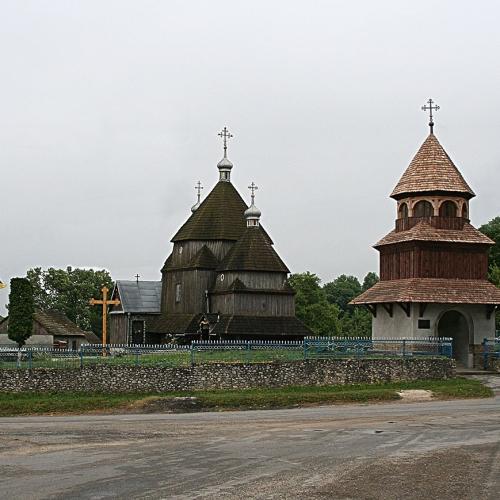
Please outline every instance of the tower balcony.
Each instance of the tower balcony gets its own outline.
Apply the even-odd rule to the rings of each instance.
[[[437,229],[460,230],[464,229],[464,224],[470,220],[463,217],[433,216],[424,216],[422,217],[409,217],[396,219],[396,223],[395,228],[396,232],[405,231],[411,229],[419,223],[425,221],[431,226]]]

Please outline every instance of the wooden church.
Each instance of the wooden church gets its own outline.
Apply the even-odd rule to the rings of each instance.
[[[117,281],[112,297],[122,303],[110,310],[110,342],[116,344],[161,343],[171,335],[183,336],[187,339],[199,338],[201,321],[208,322],[209,337],[215,339],[274,339],[289,340],[300,339],[313,333],[295,316],[295,293],[287,281],[289,270],[274,249],[272,240],[260,223],[261,213],[254,204],[256,185],[251,185],[251,205],[247,205],[231,182],[232,163],[227,156],[227,140],[232,136],[225,127],[220,134],[224,142],[224,156],[218,164],[219,181],[202,202],[198,191],[198,203],[191,208],[192,214],[172,238],[173,248],[161,270],[162,282]]]
[[[390,195],[397,203],[397,216],[394,229],[374,246],[380,253],[380,282],[353,300],[353,304],[366,306],[372,313],[372,338],[415,338],[433,336],[453,337],[453,355],[460,364],[471,367],[474,363],[474,356],[484,338],[493,339],[495,334],[495,309],[500,303],[500,290],[488,281],[488,250],[495,243],[470,224],[470,201],[475,195],[434,134],[432,110],[438,109],[431,100],[422,109],[430,111],[430,133],[422,145]]]

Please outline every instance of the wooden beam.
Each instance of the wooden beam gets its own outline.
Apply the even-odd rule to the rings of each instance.
[[[383,307],[387,312],[392,319],[393,316],[393,304],[391,303],[386,303],[388,304],[383,303],[382,305]]]
[[[424,315],[428,304],[426,303],[420,303],[419,306],[419,316],[421,319]]]
[[[398,301],[399,306],[402,308],[405,313],[407,317],[410,317],[411,309],[411,304],[409,303],[399,303]]]
[[[374,317],[378,316],[377,315],[377,305],[375,304],[364,304],[364,305],[370,312],[373,316]]]
[[[487,310],[486,316],[488,320],[490,320],[492,316],[496,309],[496,305],[488,305],[486,306]]]

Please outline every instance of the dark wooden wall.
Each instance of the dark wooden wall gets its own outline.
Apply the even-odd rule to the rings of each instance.
[[[488,251],[486,247],[469,245],[441,244],[416,243],[411,245],[405,244],[382,248],[380,252],[380,274],[381,280],[403,279],[410,278],[487,279],[488,269]]]
[[[128,324],[128,318],[127,314],[109,314],[109,344],[127,344]]]
[[[211,296],[211,311],[223,314],[247,315],[258,316],[295,316],[295,303],[293,295],[277,294],[271,294],[264,291],[261,293],[227,293],[215,294]]]

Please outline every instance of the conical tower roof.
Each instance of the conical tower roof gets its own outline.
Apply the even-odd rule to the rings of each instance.
[[[399,199],[411,194],[435,192],[446,192],[459,193],[464,195],[468,198],[473,198],[475,194],[467,183],[434,134],[432,132],[423,143],[391,194],[392,198]]]

